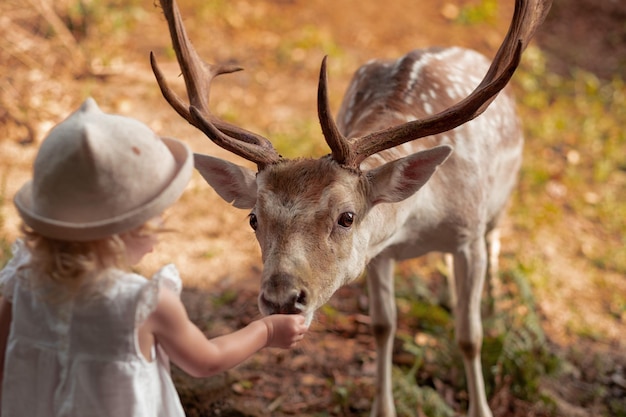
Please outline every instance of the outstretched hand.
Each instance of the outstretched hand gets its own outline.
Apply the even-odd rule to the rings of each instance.
[[[276,314],[264,317],[261,321],[266,325],[268,334],[266,347],[293,348],[298,342],[302,340],[308,328],[305,323],[305,319],[303,315],[285,314]]]

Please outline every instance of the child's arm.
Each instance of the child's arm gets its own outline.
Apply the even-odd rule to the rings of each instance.
[[[12,321],[12,305],[5,297],[0,297],[0,406],[2,402],[2,389],[1,389],[3,380],[4,370],[4,366],[6,347],[10,330],[10,326]]]
[[[235,332],[211,339],[207,339],[200,329],[191,322],[181,301],[173,292],[163,288],[159,293],[159,298],[156,310],[150,315],[145,324],[174,363],[192,376],[203,377],[215,374],[229,369],[239,364],[264,347],[276,347],[287,348],[292,347],[301,340],[307,329],[304,323],[304,317],[299,315],[273,315],[262,318]]]

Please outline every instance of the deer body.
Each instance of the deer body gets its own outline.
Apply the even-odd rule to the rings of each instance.
[[[251,209],[256,221],[256,235],[261,247],[264,263],[259,304],[264,314],[298,312],[309,317],[328,300],[338,288],[358,278],[366,267],[371,301],[371,314],[377,340],[379,379],[379,399],[372,415],[394,416],[391,392],[391,349],[396,326],[395,301],[393,295],[393,263],[435,251],[454,254],[459,303],[456,317],[457,339],[464,352],[471,389],[480,390],[482,396],[472,417],[490,415],[486,404],[478,354],[482,339],[479,304],[487,262],[485,235],[495,227],[515,184],[520,163],[523,140],[513,101],[507,94],[501,94],[482,116],[447,133],[394,147],[371,156],[362,162],[359,171],[343,168],[329,158],[286,161],[266,168],[256,175],[255,187],[238,182],[238,178],[254,178],[254,172],[211,157],[196,154],[196,167],[207,181],[229,201],[239,201],[238,207]],[[423,117],[427,112],[438,112],[464,97],[474,89],[490,63],[476,52],[456,48],[452,49],[415,51],[396,61],[372,61],[357,72],[344,99],[337,123],[346,137],[356,137]],[[405,157],[427,154],[429,149],[444,149],[425,173],[420,171],[421,165],[407,168],[395,162]],[[343,213],[354,213],[354,222],[349,229],[337,223]],[[447,145],[455,150],[445,162],[449,149],[437,145]],[[228,172],[247,172],[243,175],[228,175]]]
[[[489,264],[488,254],[497,255],[497,225],[516,182],[524,142],[512,99],[507,93],[500,94],[516,68],[522,50],[549,9],[550,0],[517,0],[511,27],[493,62],[470,50],[458,48],[416,50],[395,61],[371,61],[356,72],[343,101],[336,123],[330,114],[326,89],[326,61],[321,65],[318,110],[323,134],[333,153],[325,157],[288,160],[280,157],[267,139],[214,117],[208,108],[207,94],[212,77],[239,69],[231,66],[203,64],[187,38],[174,0],[161,0],[190,100],[189,107],[169,89],[152,55],[152,66],[164,96],[177,112],[219,145],[257,164],[258,172],[218,158],[196,153],[195,167],[220,196],[238,208],[250,210],[250,222],[260,246],[264,264],[258,305],[263,314],[286,313],[306,315],[309,324],[316,310],[328,301],[338,288],[358,278],[366,269],[370,298],[370,311],[377,350],[376,396],[371,416],[395,417],[391,380],[391,355],[396,322],[393,275],[395,262],[435,251],[451,254],[453,261],[456,339],[463,355],[468,387],[470,417],[490,417],[480,362],[482,335],[479,301]]]

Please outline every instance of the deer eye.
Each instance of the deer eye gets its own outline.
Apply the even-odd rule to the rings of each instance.
[[[341,226],[345,228],[350,228],[354,222],[354,218],[355,214],[351,212],[344,212],[339,216],[338,223]]]
[[[256,231],[258,226],[258,220],[256,214],[252,213],[249,216],[249,223],[252,229]]]

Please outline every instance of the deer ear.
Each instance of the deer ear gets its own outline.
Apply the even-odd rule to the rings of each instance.
[[[411,196],[416,192],[424,185],[437,169],[448,157],[452,151],[452,148],[448,146],[438,146],[385,164],[368,172],[367,176],[371,186],[372,193],[370,199],[373,205],[386,202],[393,203],[401,201]]]
[[[227,202],[240,209],[252,209],[256,203],[257,194],[256,177],[255,172],[249,169],[218,158],[200,154],[194,154],[194,159],[195,167],[211,187]]]

